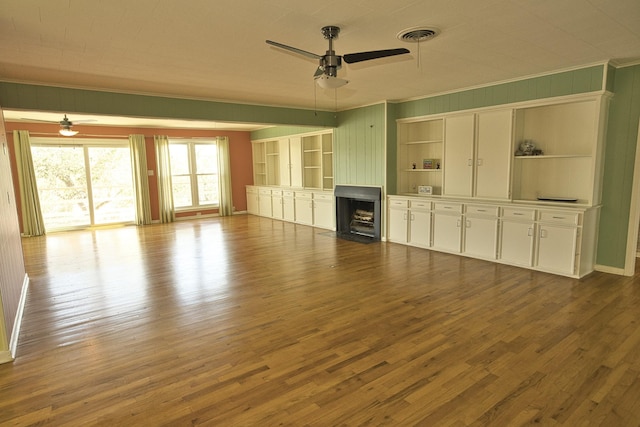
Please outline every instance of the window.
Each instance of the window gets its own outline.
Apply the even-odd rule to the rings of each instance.
[[[127,223],[135,221],[135,208],[129,145],[119,140],[82,140],[75,138],[73,143],[61,143],[59,139],[32,138],[32,155],[42,213],[45,226],[48,231],[118,223]]]
[[[177,210],[204,207],[217,207],[219,202],[218,193],[217,147],[215,142],[192,142],[170,141],[169,148],[173,190],[174,205]]]

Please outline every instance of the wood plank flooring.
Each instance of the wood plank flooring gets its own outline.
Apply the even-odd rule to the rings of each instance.
[[[388,243],[363,244],[336,239],[324,230],[246,215],[158,225],[55,234],[23,240],[30,285],[16,362],[0,366],[0,425],[212,426],[513,426],[517,425],[640,426],[640,279],[596,273],[579,280]]]

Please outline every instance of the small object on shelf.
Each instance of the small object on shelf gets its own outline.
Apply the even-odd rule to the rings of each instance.
[[[542,155],[542,151],[541,150],[537,150],[536,151],[534,142],[531,140],[523,140],[519,145],[519,147],[515,154],[517,156],[523,156]],[[534,154],[535,151],[539,152],[538,154]]]
[[[433,193],[433,187],[431,186],[424,186],[420,185],[422,186],[418,186],[418,194],[423,195],[432,195]]]
[[[412,169],[416,169],[416,163],[414,163],[416,162],[412,163]]]
[[[423,169],[435,169],[437,168],[436,165],[439,165],[439,161],[436,159],[423,159]]]

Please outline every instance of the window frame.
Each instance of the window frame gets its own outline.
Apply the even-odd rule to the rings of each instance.
[[[199,195],[198,176],[215,176],[215,183],[219,185],[219,172],[216,164],[215,173],[199,173],[197,170],[196,146],[201,145],[213,146],[217,150],[217,139],[190,139],[190,140],[175,138],[169,138],[169,151],[171,151],[171,146],[178,145],[185,145],[187,148],[187,155],[189,174],[180,173],[175,175],[172,168],[171,173],[172,181],[175,176],[188,176],[189,178],[192,202],[190,206],[174,206],[175,212],[184,212],[195,211],[219,208],[219,193],[217,202],[208,204],[200,204]],[[175,201],[175,194],[173,194],[174,199]],[[216,161],[217,159],[217,152],[216,153]]]

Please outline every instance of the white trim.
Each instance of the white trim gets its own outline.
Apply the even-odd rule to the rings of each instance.
[[[603,91],[596,91],[578,94],[566,95],[523,101],[519,101],[510,103],[471,108],[419,116],[412,116],[395,119],[397,123],[411,123],[426,120],[430,120],[444,118],[471,113],[483,112],[510,109],[514,110],[535,107],[548,106],[576,102],[605,100],[612,97],[611,92]]]
[[[624,271],[624,275],[631,276],[635,273],[635,255],[637,251],[637,246],[640,223],[640,135],[640,122],[639,120],[634,167],[631,196],[627,237],[626,251]]]
[[[618,275],[624,275],[624,269],[620,268],[616,268],[614,267],[597,264],[594,267],[594,271],[613,274]]]
[[[334,137],[334,127],[329,127],[317,126],[322,129],[314,131],[302,133],[282,135],[264,138],[253,140],[251,140],[252,143],[256,142],[260,143],[261,142],[265,142],[277,140],[285,138],[298,137],[304,137],[320,135],[328,134],[330,133]],[[303,126],[292,125],[288,126],[295,127],[301,127]]]
[[[19,335],[22,323],[22,320],[26,303],[27,293],[30,281],[28,274],[25,274],[21,291],[21,293],[17,311],[14,323],[14,325],[9,344],[9,351],[13,360],[16,357],[18,344]]]

